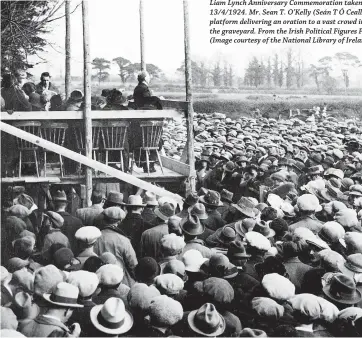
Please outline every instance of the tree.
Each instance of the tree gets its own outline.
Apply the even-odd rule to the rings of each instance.
[[[119,69],[119,75],[121,78],[122,83],[125,84],[127,80],[131,75],[129,71],[129,70],[128,66],[131,65],[131,61],[122,57],[118,57],[111,60],[114,62],[118,65]]]
[[[271,59],[269,56],[268,60],[268,64],[266,68],[266,79],[268,88],[272,87],[271,86],[272,74]]]
[[[110,69],[110,61],[107,60],[103,58],[96,58],[92,61],[93,69],[97,70],[97,73],[95,77],[98,79],[99,84],[99,86],[101,81],[105,81],[109,76],[109,74],[106,70],[106,69]]]
[[[212,79],[215,87],[220,87],[221,85],[221,74],[220,61],[217,61],[214,66],[211,72]]]
[[[47,1],[1,1],[1,56],[2,72],[13,72],[19,69],[26,70],[33,67],[38,64],[48,62],[37,54],[43,51],[45,46],[48,44],[52,46],[50,42],[43,38],[43,34],[50,32],[48,25],[49,23],[64,17],[65,15],[57,16],[64,3],[64,0],[51,0]],[[30,63],[27,57],[37,55],[41,61],[35,63]],[[77,9],[80,4],[79,2],[70,13],[72,13]]]
[[[292,87],[293,81],[294,72],[293,63],[293,52],[291,48],[290,47],[287,51],[287,63],[285,71],[286,73],[286,85],[287,89],[290,89]]]
[[[347,52],[342,52],[344,53],[336,53],[334,57],[340,65],[343,77],[343,81],[345,86],[345,89],[346,93],[349,86],[349,73],[353,68],[357,68],[362,67],[362,65],[358,57],[354,55]]]
[[[331,61],[332,63],[332,58],[328,56],[321,58],[316,65],[312,64],[310,66],[309,73],[310,75],[314,80],[317,87],[318,92],[320,92],[321,83],[326,81],[322,80],[325,78],[329,78],[330,77],[329,73],[332,68]]]
[[[279,85],[279,65],[278,54],[275,54],[274,56],[273,73],[273,82],[275,87]]]
[[[228,87],[228,69],[226,61],[224,64],[223,79],[224,84],[222,84],[226,87]]]
[[[281,60],[280,65],[278,76],[278,84],[280,88],[283,86],[284,74],[283,68],[283,64]]]
[[[230,87],[233,87],[234,79],[234,72],[233,67],[230,63],[229,67],[228,78],[228,82]]]
[[[304,83],[304,62],[300,52],[296,61],[295,75],[297,88],[299,88],[303,87]]]

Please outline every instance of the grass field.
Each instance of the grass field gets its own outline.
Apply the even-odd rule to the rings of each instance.
[[[252,111],[258,108],[262,114],[267,114],[271,117],[276,117],[281,113],[289,111],[291,109],[309,109],[316,105],[322,107],[326,103],[330,114],[337,117],[362,119],[362,89],[357,88],[349,91],[352,95],[315,95],[313,89],[305,89],[300,93],[294,91],[280,90],[275,91],[262,89],[258,90],[249,89],[236,93],[219,93],[215,90],[209,90],[209,92],[195,92],[193,96],[194,100],[194,110],[198,113],[206,113],[221,112],[226,113],[229,117],[234,118],[241,116],[249,116]],[[155,90],[153,94],[170,99],[185,100],[185,92],[181,91],[159,91]],[[117,88],[121,87],[118,83],[112,82],[103,82],[99,87],[97,83],[92,84],[92,95],[100,95],[102,89],[109,88]],[[82,82],[73,82],[73,89],[82,88]],[[133,85],[129,85],[126,89],[127,95],[132,94]],[[56,83],[60,88],[64,88],[64,83]]]

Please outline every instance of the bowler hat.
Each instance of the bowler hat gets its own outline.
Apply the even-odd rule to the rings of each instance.
[[[200,235],[204,232],[205,228],[205,226],[201,224],[199,218],[195,215],[188,214],[188,216],[182,219],[180,225],[183,232],[189,235],[196,236]]]
[[[361,293],[356,287],[354,280],[350,277],[343,274],[338,273],[333,276],[329,284],[326,285],[323,289],[323,291],[327,297],[339,303],[346,304],[355,304],[361,301],[362,297]]]

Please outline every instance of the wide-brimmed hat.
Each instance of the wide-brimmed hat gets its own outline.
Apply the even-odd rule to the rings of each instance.
[[[199,196],[195,193],[191,193],[187,195],[185,199],[183,199],[183,202],[190,206],[192,206],[199,202]]]
[[[204,263],[203,267],[212,277],[216,277],[225,279],[229,279],[234,278],[237,274],[238,276],[238,270],[234,264],[230,263],[229,258],[223,254],[219,253],[215,254],[214,254],[210,257],[209,261]]]
[[[253,218],[255,217],[254,206],[254,204],[246,197],[241,197],[237,203],[238,204],[232,204],[233,208],[234,207],[243,214],[248,217]]]
[[[195,215],[201,220],[204,220],[208,218],[209,217],[205,209],[205,206],[201,203],[196,203],[196,204],[189,208],[188,210],[190,214]]]
[[[205,231],[205,226],[201,224],[199,218],[195,215],[191,215],[189,212],[188,216],[182,219],[180,225],[183,232],[189,235],[196,236],[200,235],[201,234]]]
[[[233,195],[235,195],[231,192],[225,189],[223,189],[220,194],[220,197],[222,201],[224,200],[230,203],[233,203]]]
[[[107,197],[106,202],[109,202],[115,204],[122,205],[126,204],[123,201],[123,194],[119,192],[115,191],[110,191]]]
[[[132,314],[125,309],[124,302],[119,298],[111,297],[102,305],[97,305],[92,308],[90,313],[90,317],[91,321],[95,328],[104,333],[113,335],[117,335],[128,332],[132,327],[134,322]]]
[[[127,201],[126,206],[137,207],[145,207],[146,205],[145,203],[144,205],[142,199],[140,195],[130,195],[128,198],[128,203]]]
[[[28,293],[22,291],[17,293],[14,297],[12,307],[11,307],[13,311],[19,320],[29,319],[33,319],[37,317],[39,313],[40,310],[38,305],[37,304],[32,302],[32,298],[31,297]]]
[[[223,316],[218,313],[214,305],[210,303],[207,303],[197,310],[191,311],[188,316],[188,323],[191,329],[195,332],[203,336],[220,336],[225,330],[226,325]]]
[[[143,203],[149,206],[157,206],[158,204],[157,198],[155,194],[151,192],[146,191],[144,196],[143,199]]]
[[[260,233],[265,236],[265,237],[270,238],[275,236],[275,232],[274,230],[270,228],[269,223],[271,222],[259,221],[261,222],[256,222],[255,227],[254,225],[253,231]]]
[[[237,258],[248,258],[252,256],[248,254],[247,253],[245,247],[241,241],[240,241],[237,240],[230,243],[228,248],[227,255],[230,259]]]
[[[244,237],[247,232],[252,231],[256,223],[256,220],[252,218],[248,218],[244,219],[235,223],[234,226],[236,231],[240,236]]]
[[[175,209],[173,205],[167,202],[164,203],[164,204],[160,206],[155,208],[154,212],[156,216],[165,221],[169,221],[167,220],[174,215],[175,215]]]
[[[201,196],[199,200],[203,203],[208,207],[216,208],[220,206],[223,206],[223,204],[220,200],[220,194],[217,192],[212,190],[208,190],[208,191],[205,195]]]
[[[58,306],[65,307],[69,307],[80,308],[84,307],[83,305],[76,303],[79,295],[79,291],[78,287],[77,287],[65,282],[61,282],[57,284],[55,290],[51,293],[47,293],[43,294],[43,298],[50,303]]]
[[[361,292],[356,288],[356,284],[352,278],[341,273],[339,273],[334,275],[331,279],[330,283],[326,285],[323,289],[323,291],[327,297],[339,303],[346,304],[355,304],[361,301],[362,297]]]
[[[212,234],[208,237],[206,242],[212,244],[217,247],[221,246],[222,247],[228,246],[231,242],[235,240],[237,235],[236,231],[233,227],[229,225],[225,225],[225,226],[219,229]]]

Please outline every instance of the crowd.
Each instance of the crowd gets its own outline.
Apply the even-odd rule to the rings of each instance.
[[[362,337],[362,130],[355,122],[313,117],[304,122],[297,119],[282,120],[241,118],[234,121],[219,112],[209,115],[195,114],[196,191],[185,194],[182,206],[170,198],[143,191],[124,199],[122,192],[110,191],[106,197],[100,189],[92,191],[92,206],[68,212],[69,199],[63,190],[56,191],[51,195],[52,208],[41,214],[32,198],[22,186],[12,187],[14,198],[2,212],[1,245],[1,335],[35,337],[109,337],[126,336],[141,337],[196,336],[217,337],[320,337]],[[185,145],[186,121],[170,121],[162,134],[164,152],[169,156],[179,160]]]
[[[51,81],[51,76],[49,72],[42,72],[39,83],[29,82],[26,72],[20,70],[13,73],[6,73],[2,75],[1,92],[1,106],[2,110],[13,111],[74,111],[83,110],[84,100],[84,96],[82,91],[78,89],[72,91],[68,99],[59,90]],[[91,97],[91,110],[125,110],[142,108],[143,109],[162,109],[161,103],[159,98],[152,95],[152,91],[147,87],[151,76],[146,72],[141,72],[137,78],[139,83],[135,88],[133,95],[128,95],[121,89],[106,89],[102,90],[101,95],[95,95]]]

